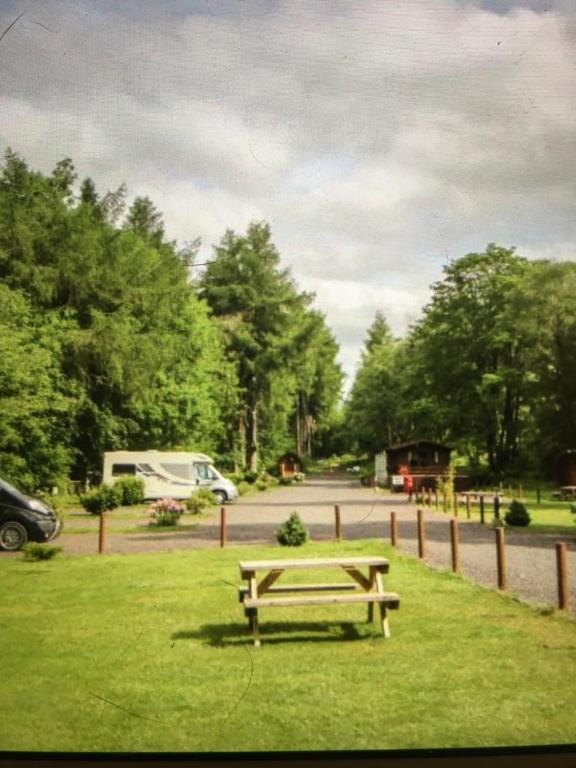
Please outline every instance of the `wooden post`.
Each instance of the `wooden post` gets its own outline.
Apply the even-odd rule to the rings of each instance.
[[[502,590],[506,590],[506,566],[505,559],[504,536],[504,528],[495,528],[497,552],[497,569],[498,589]]]
[[[430,509],[432,506],[432,492],[431,488],[428,488],[427,493],[427,504]]]
[[[422,509],[418,509],[417,512],[418,543],[418,555],[422,560],[425,556],[426,543],[425,532],[424,514]]]
[[[560,610],[567,610],[569,602],[568,580],[567,557],[567,548],[565,542],[560,542],[555,545],[556,549],[557,569],[558,595],[558,606]]]
[[[220,546],[221,548],[225,547],[227,540],[226,514],[225,507],[220,507]]]
[[[468,493],[465,498],[466,498],[466,509],[467,517],[469,520],[471,516],[470,501],[470,494]]]
[[[99,528],[99,532],[98,551],[100,555],[105,551],[106,545],[106,514],[104,511],[100,513]]]
[[[340,506],[336,504],[334,508],[335,514],[335,535],[337,541],[341,541],[341,523]]]
[[[457,520],[453,519],[450,522],[451,545],[452,557],[452,569],[454,573],[460,573],[460,543],[459,524]]]
[[[457,492],[453,492],[453,515],[458,518],[458,496]]]
[[[439,498],[438,491],[436,488],[434,492],[435,498],[435,508],[438,509],[439,507]]]
[[[391,546],[397,546],[398,536],[398,530],[397,525],[396,512],[392,511],[390,518],[390,530]]]
[[[443,492],[443,509],[444,513],[447,513],[447,495],[445,489]]]
[[[497,520],[501,519],[500,518],[500,498],[497,494],[494,497],[494,518]]]
[[[480,521],[483,526],[485,522],[484,498],[484,496],[482,493],[479,498],[480,510]]]

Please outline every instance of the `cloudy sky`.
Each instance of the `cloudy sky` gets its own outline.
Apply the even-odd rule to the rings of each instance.
[[[243,231],[252,219],[269,221],[280,254],[301,288],[313,292],[341,346],[341,362],[351,375],[367,328],[380,308],[398,336],[417,318],[446,262],[495,242],[532,258],[576,259],[576,3],[571,0],[123,0],[0,0],[0,151],[10,145],[38,169],[48,172],[60,158],[72,157],[80,177],[91,176],[102,193],[126,181],[130,195],[148,194],[163,213],[168,235],[182,242],[201,237],[206,259],[227,228]]]

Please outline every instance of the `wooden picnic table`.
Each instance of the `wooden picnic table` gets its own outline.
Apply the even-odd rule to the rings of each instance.
[[[378,604],[384,637],[390,637],[390,632],[386,610],[399,608],[399,595],[384,591],[383,576],[389,569],[389,561],[383,557],[356,557],[281,559],[276,560],[244,561],[239,563],[240,575],[247,583],[239,587],[239,598],[243,605],[256,647],[260,647],[258,608],[354,603],[366,603],[368,607],[368,620],[372,622],[374,603]],[[327,568],[342,569],[353,581],[282,584],[276,583],[285,571],[304,569],[311,570]],[[283,592],[297,596],[279,597]],[[258,582],[258,572],[265,572]],[[360,570],[367,569],[367,575]]]
[[[566,486],[562,486],[560,489],[561,495],[562,500],[571,500],[576,499],[576,486],[570,485]]]

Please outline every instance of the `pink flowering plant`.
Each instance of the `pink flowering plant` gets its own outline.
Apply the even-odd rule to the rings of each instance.
[[[177,524],[181,515],[186,511],[185,505],[171,498],[164,498],[152,503],[149,507],[150,519],[149,524],[156,526],[168,526]]]

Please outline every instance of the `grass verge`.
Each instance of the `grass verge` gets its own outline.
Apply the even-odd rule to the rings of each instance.
[[[557,612],[548,615],[446,572],[436,572],[374,540],[308,544],[298,550],[298,556],[328,556],[332,554],[386,554],[392,563],[385,587],[401,594],[401,611],[391,613],[392,638],[384,641],[376,626],[365,622],[365,606],[302,607],[261,611],[263,648],[254,650],[237,596],[238,560],[294,555],[276,547],[235,547],[140,555],[63,558],[46,563],[29,563],[14,559],[0,560],[3,595],[0,611],[0,645],[3,661],[0,750],[95,751],[214,751],[394,749],[558,744],[575,742],[576,693],[572,677],[576,659],[576,621]],[[301,573],[303,581],[319,575]]]

